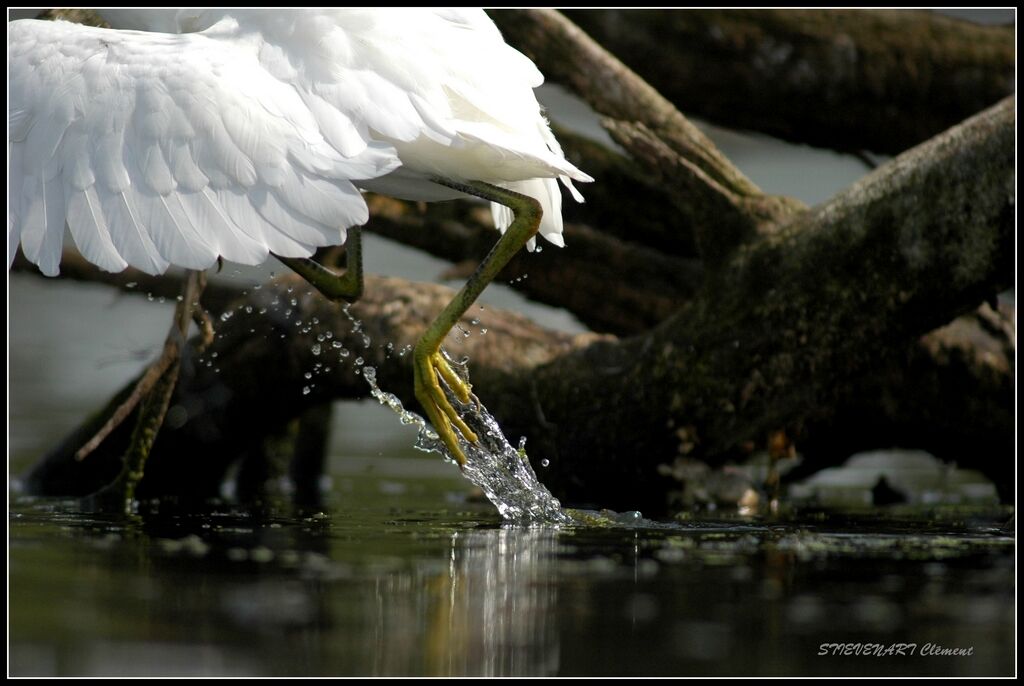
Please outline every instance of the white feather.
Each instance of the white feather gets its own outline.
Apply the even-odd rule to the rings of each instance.
[[[90,186],[83,189],[71,189],[66,186],[68,194],[67,211],[67,220],[77,246],[84,257],[101,268],[113,272],[121,271],[129,265],[114,245],[94,186]]]
[[[462,195],[430,181],[434,175],[499,184],[537,197],[545,211],[540,234],[561,245],[561,196],[555,180],[560,178],[577,200],[582,200],[570,182],[592,180],[565,160],[531,90],[544,80],[530,60],[504,43],[492,22],[480,10],[402,9],[263,10],[104,10],[112,25],[139,31],[97,29],[62,22],[18,21],[8,23],[9,259],[17,246],[46,273],[57,273],[65,218],[81,254],[102,268],[116,271],[128,265],[159,274],[171,264],[204,269],[219,257],[248,264],[260,263],[270,251],[289,256],[309,255],[316,247],[344,242],[345,228],[366,222],[369,213],[357,186],[412,199],[445,199]],[[508,209],[495,208],[495,222],[502,230],[511,219]]]

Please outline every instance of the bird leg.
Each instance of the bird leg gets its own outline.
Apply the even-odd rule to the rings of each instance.
[[[345,243],[346,253],[346,269],[344,273],[339,274],[310,258],[291,258],[275,255],[275,257],[302,277],[331,301],[344,300],[350,303],[357,301],[363,293],[363,279],[361,237],[361,227],[353,227],[348,230],[348,235]]]
[[[212,320],[209,314],[200,304],[197,299],[193,306],[192,319],[198,328],[200,334],[198,342],[194,344],[197,354],[202,354],[213,342],[215,333]],[[200,286],[201,291],[205,286],[205,273],[203,276],[204,281]]]
[[[514,221],[473,273],[462,288],[429,327],[416,346],[414,353],[414,392],[450,453],[461,466],[465,466],[466,458],[455,434],[455,428],[470,442],[476,443],[478,439],[461,418],[446,396],[439,381],[443,380],[460,402],[468,403],[470,399],[470,386],[458,376],[441,352],[441,344],[453,327],[486,287],[493,280],[509,261],[538,231],[542,214],[541,206],[534,198],[487,183],[475,181],[457,181],[434,177],[435,182],[474,196],[509,207],[514,212]]]

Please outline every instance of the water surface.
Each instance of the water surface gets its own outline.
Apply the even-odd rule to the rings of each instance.
[[[10,516],[10,674],[19,675],[659,675],[812,674],[978,675],[1011,674],[1014,667],[1014,540],[998,527],[1000,513],[916,512],[912,517],[856,518],[817,515],[789,523],[747,518],[698,519],[643,527],[513,526],[502,523],[490,505],[469,499],[454,474],[413,477],[377,471],[368,463],[359,474],[336,476],[324,511],[300,512],[282,502],[247,508],[213,504],[194,509],[163,502],[131,518],[108,519],[74,512],[74,503],[16,498]],[[869,643],[971,649],[972,656],[844,657],[818,654],[826,643]]]

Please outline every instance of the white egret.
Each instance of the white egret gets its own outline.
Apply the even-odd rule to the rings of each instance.
[[[461,291],[437,317],[414,350],[415,393],[455,459],[464,463],[454,431],[476,440],[447,399],[442,379],[463,402],[469,399],[469,389],[440,354],[441,341],[510,257],[538,234],[562,246],[560,180],[579,201],[571,181],[593,180],[565,159],[532,91],[544,78],[529,59],[505,43],[482,9],[104,9],[114,31],[58,21],[17,20],[8,24],[9,160],[8,265],[20,243],[23,253],[47,275],[58,274],[65,223],[83,257],[109,272],[131,266],[155,275],[172,266],[206,270],[220,258],[251,265],[264,261],[271,252],[333,299],[353,300],[362,292],[358,229],[349,232],[348,270],[341,277],[308,259],[318,247],[345,243],[347,230],[362,225],[369,218],[361,189],[424,202],[473,196],[491,201],[496,226],[504,234]]]

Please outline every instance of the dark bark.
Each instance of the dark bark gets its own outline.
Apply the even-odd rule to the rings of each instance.
[[[689,115],[701,117],[729,127],[759,131],[791,141],[850,152],[867,151],[894,154],[916,145],[1013,92],[1016,58],[1013,26],[980,26],[924,11],[866,10],[567,10],[566,15]]]
[[[1004,306],[998,314],[988,304],[927,335],[902,354],[894,353],[886,364],[836,390],[837,402],[814,418],[809,418],[800,426],[798,445],[803,454],[815,456],[792,475],[796,478],[825,464],[838,464],[854,452],[892,446],[923,449],[966,468],[978,469],[993,479],[1004,502],[1013,502],[1015,489],[1015,392],[1014,383],[1015,349],[1013,308]]]
[[[836,388],[871,371],[926,332],[971,309],[1013,283],[1014,209],[1014,99],[1010,99],[889,163],[818,209],[798,216],[775,234],[748,246],[696,298],[652,332],[614,344],[604,342],[559,358],[558,363],[536,370],[530,380],[548,423],[558,429],[543,432],[534,445],[550,446],[551,469],[566,485],[586,479],[586,488],[565,490],[574,497],[623,498],[613,484],[649,484],[656,464],[680,450],[679,429],[686,429],[687,443],[697,441],[699,456],[723,456],[736,446],[836,404]],[[511,416],[530,416],[526,407]],[[514,435],[521,426],[506,425]]]

